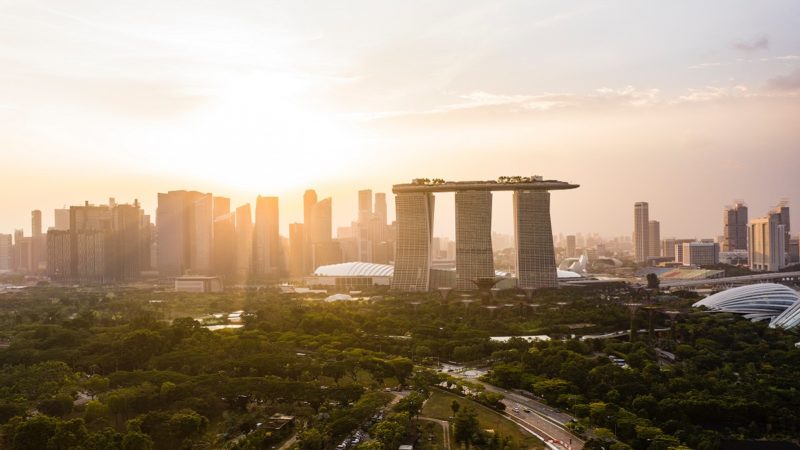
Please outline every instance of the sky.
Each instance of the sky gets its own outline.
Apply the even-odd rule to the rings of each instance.
[[[579,189],[551,194],[554,232],[597,232],[606,236],[631,235],[634,202],[649,201],[651,218],[660,220],[662,237],[714,237],[721,234],[722,208],[736,199],[745,200],[755,218],[783,198],[793,207],[794,234],[800,225],[800,2],[719,0],[670,2],[537,0],[338,1],[190,0],[0,0],[0,234],[23,228],[30,233],[30,209],[42,209],[45,227],[53,223],[52,209],[63,205],[138,200],[154,216],[158,191],[193,189],[231,197],[234,205],[254,201],[257,194],[281,196],[281,229],[302,218],[302,192],[309,187],[333,199],[335,225],[346,225],[356,217],[357,189],[391,192],[391,185],[420,177],[466,180],[537,174],[582,185]],[[452,196],[438,196],[436,234],[453,236]],[[494,230],[512,232],[510,195],[495,194]]]

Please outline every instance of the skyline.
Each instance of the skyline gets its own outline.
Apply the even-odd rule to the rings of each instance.
[[[347,9],[324,3],[271,5],[245,1],[220,4],[177,1],[129,5],[82,1],[65,6],[51,0],[35,3],[8,1],[0,4],[0,37],[9,44],[0,49],[4,70],[0,77],[0,148],[5,159],[0,185],[2,191],[0,229],[29,228],[30,209],[42,209],[46,227],[53,219],[47,211],[65,204],[100,203],[112,196],[124,202],[138,198],[152,216],[157,192],[191,188],[231,197],[234,203],[253,202],[257,194],[281,196],[281,232],[302,218],[302,192],[309,187],[334,198],[334,224],[345,225],[355,216],[358,188],[389,193],[391,185],[422,176],[452,179],[492,179],[499,175],[538,174],[582,184],[574,194],[554,196],[552,215],[555,232],[595,231],[607,236],[630,235],[630,205],[647,200],[664,236],[714,237],[720,233],[722,208],[736,199],[745,199],[756,218],[784,197],[797,206],[800,132],[792,119],[800,115],[800,46],[795,31],[800,4],[780,0],[767,9],[749,2],[712,1],[699,8],[691,1],[644,5],[633,2],[446,2],[394,5],[375,2],[352,2]],[[494,229],[508,234],[512,229],[510,196],[496,196]],[[454,201],[442,195],[439,219],[453,218]],[[453,234],[454,224],[439,220],[435,234]],[[359,10],[358,19],[343,11]]]
[[[455,193],[436,193],[436,215],[434,221],[434,236],[455,239]],[[362,189],[370,190],[376,194],[382,192],[368,187],[363,187],[352,192],[347,211],[338,211],[338,199],[314,188],[320,199],[331,197],[333,201],[333,234],[336,238],[337,227],[349,227],[353,221],[358,221],[358,191]],[[503,228],[502,224],[512,218],[512,192],[493,192],[492,225],[491,231],[513,236],[515,230]],[[288,237],[290,223],[303,223],[303,202],[302,195],[294,203],[279,196],[280,226],[280,236]],[[597,233],[604,238],[633,237],[633,227],[632,223],[628,233],[603,233],[586,225],[569,230],[559,228],[558,217],[555,212],[564,209],[559,207],[559,203],[563,203],[560,193],[555,191],[556,198],[551,207],[553,212],[553,235],[572,235],[582,233]],[[17,229],[24,229],[26,237],[30,235],[31,227],[31,214],[33,210],[41,210],[41,228],[45,231],[54,225],[53,209],[32,208],[22,214],[27,218],[15,226],[5,229],[0,228],[0,234],[10,234]],[[150,215],[152,223],[156,223],[156,200],[151,210],[141,197],[124,198],[108,196],[102,198],[68,203],[55,207],[57,208],[83,205],[87,201],[91,204],[107,204],[110,197],[119,203],[132,203],[136,198],[146,214]],[[722,235],[724,228],[722,214],[725,208],[734,204],[733,199],[720,207],[716,230],[706,234],[683,234],[661,233],[662,238],[716,238]],[[257,198],[235,198],[219,192],[208,192],[215,196],[230,198],[232,210],[247,203],[253,212]],[[750,211],[750,219],[762,218],[777,205],[782,198],[768,204],[763,211],[754,208],[751,202],[744,200]],[[387,193],[387,217],[390,224],[395,218],[395,195],[391,193],[391,185]],[[630,204],[614,212],[627,217],[630,223],[630,212],[634,205]],[[650,214],[650,219],[670,223],[672,219]],[[581,191],[582,187],[567,194],[565,200]],[[657,206],[654,210],[652,202],[642,200],[650,206],[652,211],[661,211]],[[202,190],[189,188],[181,189],[176,188],[171,190],[181,190],[207,192]],[[295,218],[287,218],[288,211],[294,214]],[[791,217],[798,223],[794,217],[799,214],[795,211]],[[255,220],[254,212],[251,218]]]

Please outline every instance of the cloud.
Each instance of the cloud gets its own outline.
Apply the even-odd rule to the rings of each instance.
[[[742,40],[734,42],[732,45],[734,49],[745,52],[751,52],[768,49],[769,45],[769,40],[768,36],[763,34],[748,40]]]
[[[786,91],[791,92],[796,91],[800,91],[800,68],[798,68],[788,74],[775,77],[767,81],[767,88],[776,91]]]

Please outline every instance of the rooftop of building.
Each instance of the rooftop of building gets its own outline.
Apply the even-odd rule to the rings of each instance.
[[[476,181],[447,181],[440,179],[415,179],[410,183],[393,185],[393,193],[432,192],[452,192],[472,190],[493,191],[515,191],[538,190],[561,190],[578,188],[579,185],[557,180],[545,180],[540,176],[521,177],[517,176],[511,177],[502,176],[496,180]]]

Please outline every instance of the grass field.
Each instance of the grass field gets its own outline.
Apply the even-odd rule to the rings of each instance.
[[[426,403],[422,411],[422,415],[438,419],[449,420],[452,415],[451,405],[454,399],[463,407],[470,406],[477,412],[480,426],[485,429],[492,429],[504,436],[512,437],[524,449],[539,448],[544,448],[543,443],[532,435],[522,430],[514,423],[497,412],[476,402],[444,391],[434,390],[431,396]]]

